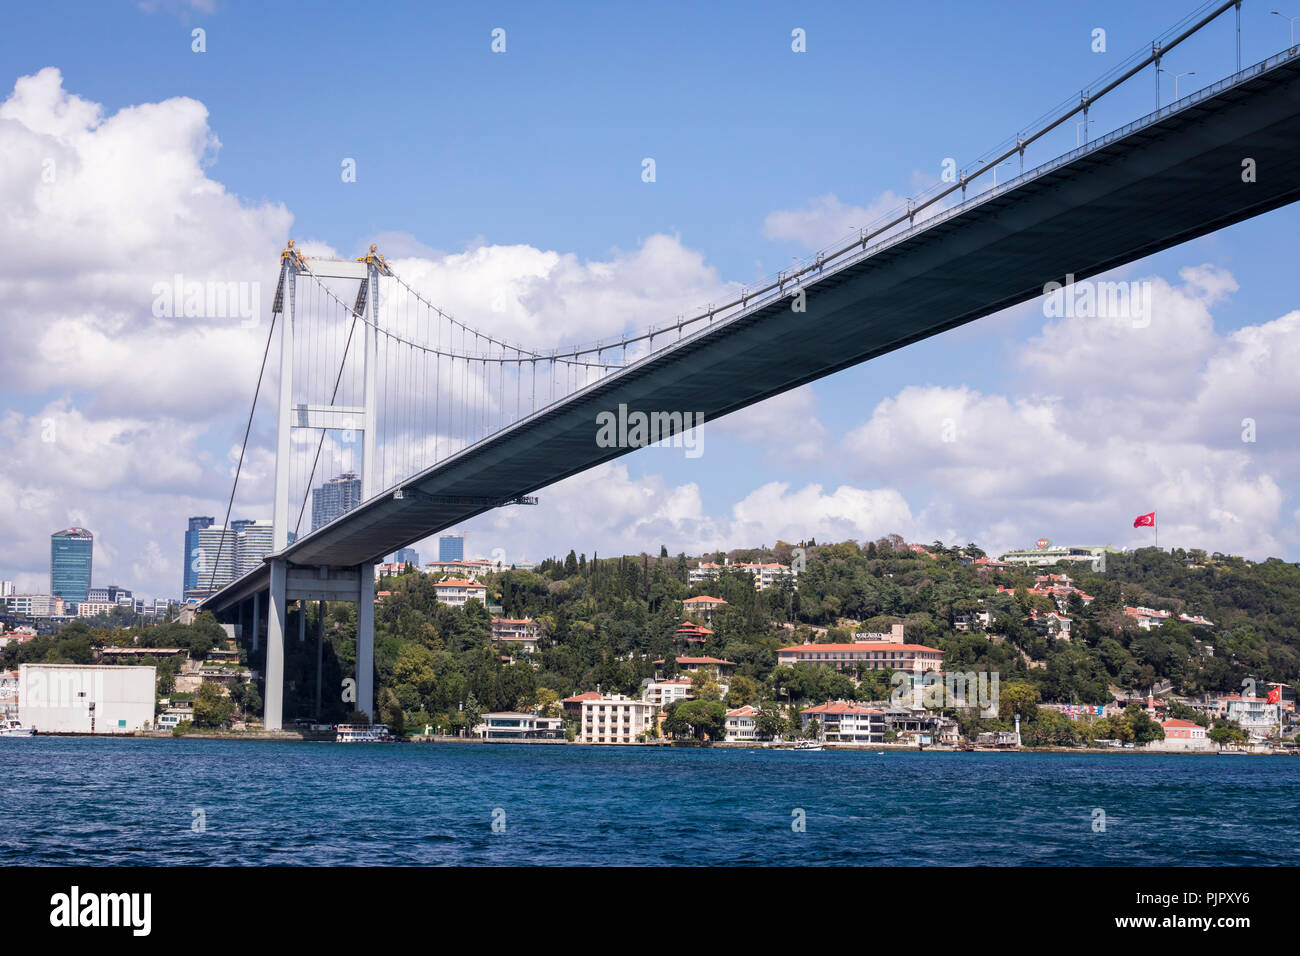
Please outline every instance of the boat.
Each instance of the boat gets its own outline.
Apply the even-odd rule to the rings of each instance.
[[[336,734],[336,742],[386,742],[394,739],[385,724],[339,724],[335,726]]]
[[[8,718],[0,722],[0,737],[30,737],[36,735],[36,729],[33,727],[24,727],[16,718]]]
[[[803,751],[822,751],[824,748],[820,741],[810,740],[799,740],[793,749]]]
[[[1221,755],[1249,755],[1249,752],[1245,750],[1237,748],[1222,748],[1217,752]]]

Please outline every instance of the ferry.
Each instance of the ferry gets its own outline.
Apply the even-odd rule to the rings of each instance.
[[[13,718],[9,718],[0,722],[0,737],[30,737],[36,735],[36,729],[33,727],[23,727],[19,720]]]
[[[385,742],[394,740],[385,724],[339,724],[335,726],[336,734],[336,742]]]

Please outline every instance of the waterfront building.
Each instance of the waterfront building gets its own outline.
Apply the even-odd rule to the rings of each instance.
[[[315,530],[343,515],[361,502],[361,480],[355,473],[344,473],[328,480],[318,487],[312,490],[312,517],[311,530]]]
[[[642,682],[642,700],[653,704],[660,709],[675,701],[692,699],[693,693],[693,686],[691,680],[683,678],[673,678],[671,679],[648,679]]]
[[[439,536],[439,550],[438,559],[443,562],[464,560],[464,533],[453,533]]]
[[[745,705],[739,708],[728,710],[724,718],[725,740],[733,742],[741,741],[750,742],[757,740],[756,721],[759,713],[758,709],[750,705]]]
[[[819,721],[822,738],[828,742],[853,743],[883,743],[886,728],[884,711],[866,706],[856,701],[834,701],[804,709],[800,712],[803,730],[807,731],[812,720]]]
[[[119,666],[52,664],[22,664],[19,669],[19,719],[24,725],[37,728],[38,732],[126,733],[151,727],[154,719],[155,685],[155,668],[151,666]]]
[[[577,741],[588,744],[636,744],[641,736],[652,729],[658,708],[649,702],[630,698],[622,695],[614,695],[582,700],[580,726]]]
[[[93,556],[93,534],[86,529],[75,527],[54,533],[51,537],[51,559],[50,570],[51,594],[67,602],[75,603],[86,600],[91,581]]]
[[[875,670],[887,669],[916,673],[942,669],[943,651],[920,644],[884,642],[856,642],[851,644],[806,644],[781,648],[777,651],[779,664],[791,666],[797,663],[830,665],[838,670],[851,670],[861,666]]]
[[[562,699],[561,703],[565,713],[574,716],[580,716],[582,711],[582,706],[585,701],[592,700],[598,700],[601,696],[599,692],[592,691],[578,694]]]
[[[528,713],[506,712],[494,712],[483,715],[481,724],[474,728],[474,735],[482,739],[518,740],[535,739],[565,739],[564,719],[559,717],[551,718]]]
[[[18,719],[18,699],[19,671],[0,671],[0,720]]]
[[[463,606],[469,599],[476,599],[486,606],[486,586],[470,580],[454,578],[435,583],[436,599],[441,603],[456,607]]]

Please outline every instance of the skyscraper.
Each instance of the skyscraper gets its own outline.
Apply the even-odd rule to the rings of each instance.
[[[311,527],[313,531],[347,512],[361,502],[361,480],[356,474],[346,473],[330,479],[320,486],[312,490],[312,523]]]
[[[464,533],[454,533],[440,536],[439,541],[439,561],[464,561]]]
[[[235,576],[239,577],[260,565],[265,555],[273,551],[273,523],[270,519],[247,522],[237,536],[236,551],[237,555]]]
[[[185,535],[185,555],[183,563],[183,584],[182,593],[190,591],[198,585],[198,573],[194,566],[197,550],[200,546],[198,532],[211,527],[216,520],[210,516],[195,516],[188,519],[188,529]]]
[[[419,554],[412,548],[402,548],[397,551],[395,557],[395,562],[417,566],[419,565]]]
[[[85,529],[73,527],[53,534],[51,546],[51,594],[66,601],[77,603],[86,601],[91,579],[93,551],[93,534]]]

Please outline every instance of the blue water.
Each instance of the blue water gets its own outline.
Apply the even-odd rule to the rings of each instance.
[[[1294,864],[1300,847],[1300,759],[1208,756],[833,752],[608,748],[568,746],[278,743],[159,739],[36,738],[0,740],[0,864],[272,865],[607,864],[800,864],[975,865]],[[1094,832],[1094,809],[1105,811],[1105,832]],[[803,810],[804,832],[795,832],[796,810]]]

